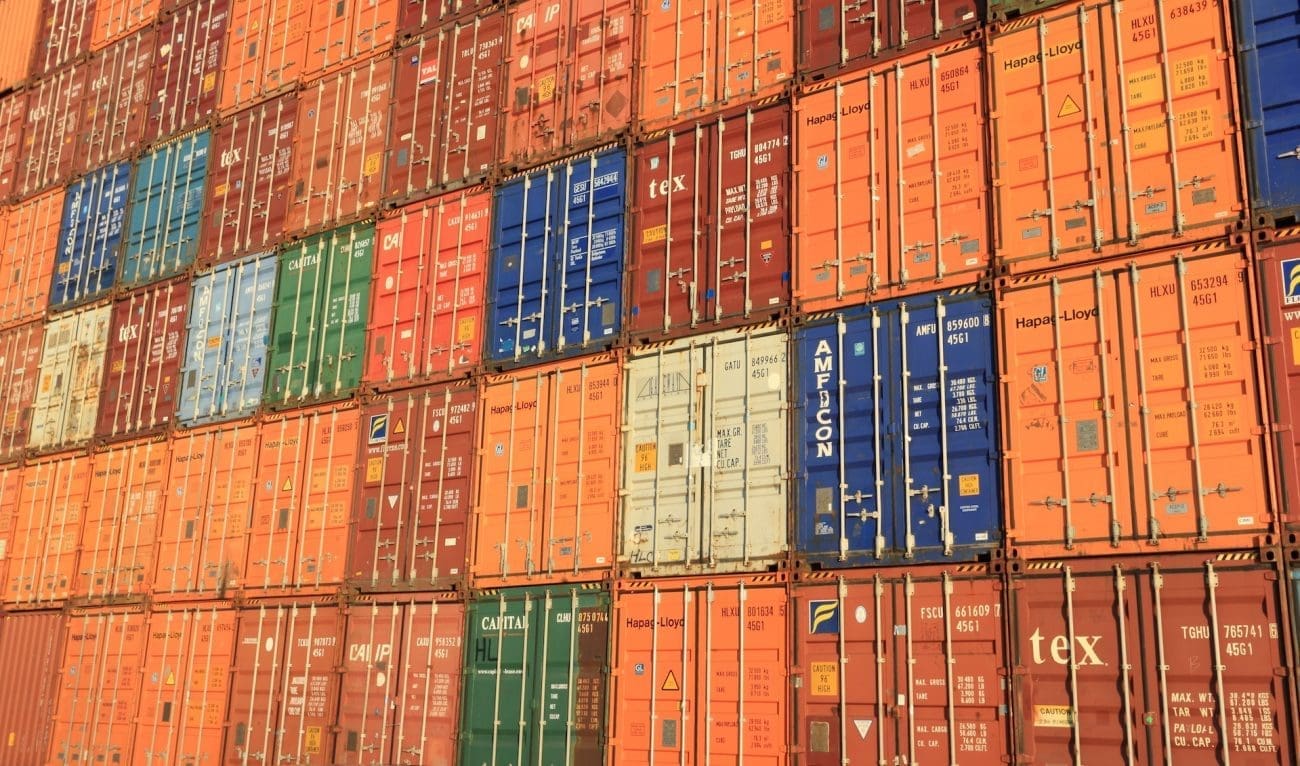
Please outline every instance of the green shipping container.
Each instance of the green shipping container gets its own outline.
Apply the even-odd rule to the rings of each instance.
[[[478,766],[598,764],[603,762],[605,713],[609,664],[610,598],[608,592],[591,585],[503,589],[471,601],[462,703],[461,766]]]
[[[267,403],[272,407],[294,407],[305,403],[345,398],[359,386],[364,364],[365,341],[375,229],[373,222],[364,222],[317,234],[287,247],[282,257],[276,291]]]

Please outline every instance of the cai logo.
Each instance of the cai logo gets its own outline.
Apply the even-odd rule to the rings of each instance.
[[[1281,262],[1283,301],[1285,305],[1291,305],[1300,304],[1300,259],[1292,259]]]
[[[809,634],[838,634],[840,630],[839,602],[832,600],[818,600],[809,602]]]
[[[371,415],[369,426],[369,444],[384,443],[387,439],[389,418],[388,414]]]

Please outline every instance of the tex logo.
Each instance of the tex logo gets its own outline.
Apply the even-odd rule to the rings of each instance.
[[[809,634],[838,634],[840,630],[840,615],[838,602],[834,600],[814,600],[809,603]]]
[[[1285,305],[1293,305],[1300,304],[1300,259],[1283,260],[1280,265],[1282,280],[1283,301]]]
[[[388,434],[389,418],[388,414],[378,414],[370,417],[368,443],[373,444],[382,443],[386,442]]]

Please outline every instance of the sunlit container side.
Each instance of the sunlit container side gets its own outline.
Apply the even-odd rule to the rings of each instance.
[[[128,199],[131,165],[126,161],[95,171],[68,187],[65,197],[50,295],[51,309],[60,310],[99,297],[112,288],[117,272],[119,256],[126,226],[125,210]]]
[[[247,555],[247,536],[258,467],[259,429],[252,424],[239,424],[186,431],[172,437],[168,490],[164,497],[157,569],[154,579],[154,603],[226,598],[242,585]]]
[[[789,624],[787,587],[778,575],[666,579],[622,582],[614,600],[610,764],[702,763],[773,766],[787,763],[789,752]]]
[[[8,591],[8,565],[18,543],[20,519],[20,503],[23,486],[24,469],[18,462],[0,465],[0,584]],[[0,726],[3,726],[4,703],[0,700]],[[7,592],[5,597],[0,597],[0,604],[7,600]],[[0,760],[4,757],[0,749]],[[0,737],[5,733],[0,729]],[[4,636],[0,635],[0,644]]]
[[[1008,634],[1012,680],[1013,760],[1041,763],[1077,762],[1228,763],[1250,766],[1296,763],[1296,708],[1289,680],[1292,672],[1284,578],[1276,563],[1264,563],[1251,551],[1208,556],[1202,554],[1068,559],[1031,564],[1009,578]]]
[[[549,588],[513,588],[485,592],[468,603],[464,682],[461,699],[460,764],[466,766],[485,764],[603,764],[607,744],[605,726],[609,679],[610,593],[589,584],[585,586],[556,586]]]
[[[34,411],[34,404],[40,371],[39,367],[43,351],[44,323],[37,321],[0,332],[0,460],[19,457],[29,442]]]
[[[1263,232],[1257,233],[1258,273],[1261,309],[1261,346],[1267,362],[1269,413],[1274,432],[1271,441],[1276,457],[1276,473],[1279,485],[1279,519],[1287,530],[1300,530],[1300,435],[1295,431],[1300,413],[1300,334],[1300,227],[1268,232],[1276,238],[1269,240]]]
[[[348,614],[337,724],[339,731],[333,764],[347,765],[378,764],[455,764],[463,671],[464,603],[441,594],[423,594],[392,603],[353,604]]]
[[[12,191],[24,198],[33,196],[50,187],[63,182],[71,175],[76,155],[81,105],[86,93],[87,67],[74,65],[62,69],[32,84],[26,95],[26,120],[23,128],[19,167],[16,172]]]
[[[997,300],[998,356],[1001,387],[1005,527],[1009,554],[1028,558],[1250,547],[1262,542],[1276,516],[1261,377],[1262,368],[1252,249],[1247,245],[1223,242],[1003,281]]]
[[[794,433],[797,489],[793,517],[798,560],[814,568],[898,564],[930,560],[967,561],[985,557],[1001,542],[997,383],[994,356],[993,302],[990,295],[973,291],[928,295],[876,304],[864,309],[816,318],[795,333]]]
[[[46,326],[28,447],[38,451],[89,441],[94,434],[101,391],[112,306],[105,304],[63,315],[49,322]]]
[[[909,763],[1002,764],[1010,749],[1004,624],[1003,579],[1000,570],[975,564],[836,573],[814,573],[795,586],[790,600],[794,635],[794,739],[795,763],[810,766],[855,763]]]
[[[639,66],[636,116],[643,131],[670,126],[725,108],[781,94],[796,75],[796,1],[788,0],[757,5],[739,0],[704,0],[682,4],[652,0],[637,0],[640,18],[635,55]]]
[[[332,3],[317,3],[312,6],[307,48],[302,77],[308,83],[351,63],[376,55],[382,56],[392,48],[396,34],[396,27],[400,6],[409,0],[343,0]]]
[[[486,188],[475,188],[402,208],[395,214],[378,222],[375,233],[379,243],[375,260],[365,381],[385,387],[464,376],[475,370],[482,359],[485,287],[491,225],[491,194]]]
[[[161,0],[96,0],[90,43],[91,50],[100,50],[153,23],[160,12]]]
[[[266,419],[261,426],[256,484],[248,536],[248,552],[243,587],[250,592],[306,594],[336,592],[345,575],[351,513],[360,450],[359,411],[356,407],[328,407],[298,410]]]
[[[103,388],[95,431],[97,436],[109,439],[160,430],[172,422],[176,411],[182,359],[185,347],[186,312],[190,301],[190,284],[185,278],[133,292],[114,304],[106,352]]]
[[[1300,210],[1300,112],[1294,100],[1285,96],[1288,88],[1280,86],[1294,78],[1294,54],[1300,39],[1300,20],[1284,0],[1248,0],[1231,4],[1237,42],[1236,49],[1250,194],[1250,205],[1255,225],[1297,224]]]
[[[498,161],[500,103],[506,36],[507,12],[501,10],[451,23],[397,50],[394,60],[395,74],[385,170],[384,198],[398,200],[423,196],[440,189],[482,181]]]
[[[398,41],[399,45],[430,30],[467,15],[492,8],[498,5],[498,0],[405,0],[401,5],[398,14]]]
[[[658,345],[629,355],[623,431],[619,565],[622,573],[653,577],[686,574],[765,570],[783,564],[787,553],[788,426],[788,334],[784,330],[767,327],[713,333]]]
[[[158,48],[154,58],[154,69],[148,108],[147,141],[154,142],[208,122],[216,112],[225,40],[229,25],[229,0],[194,0],[165,15],[158,24],[157,39]]]
[[[795,236],[794,289],[796,302],[805,312],[850,306],[893,297],[972,284],[987,275],[991,259],[990,198],[982,51],[978,44],[961,44],[906,58],[888,65],[807,86],[795,96]]]
[[[43,13],[46,4],[45,0],[4,0],[0,5],[0,17],[5,18],[6,44],[0,55],[0,90],[10,89],[26,81],[30,73],[38,46],[44,48],[44,42],[39,35]],[[7,766],[0,754],[0,764]]]
[[[883,61],[913,54],[971,34],[984,22],[987,0],[938,0],[932,3],[892,3],[885,0],[870,0],[866,2],[846,2],[842,0],[804,0],[798,4],[798,72],[806,80],[813,81],[834,75],[840,70],[874,65]]]
[[[1145,251],[1185,240],[1208,239],[1233,231],[1247,219],[1239,141],[1242,125],[1237,105],[1231,38],[1225,11],[1219,1],[1168,6],[1157,0],[1135,0],[1122,3],[1070,3],[1045,14],[1009,21],[987,39],[996,265],[1004,274],[1053,269],[1068,264]]]
[[[208,176],[210,188],[208,192],[199,252],[203,262],[225,262],[241,255],[267,249],[277,244],[283,237],[289,202],[291,161],[297,123],[297,94],[291,93],[228,118],[215,128]]]
[[[631,127],[639,10],[633,0],[524,0],[509,10],[509,36],[500,108],[503,114],[502,166],[511,169],[523,169],[577,150],[615,140]]]
[[[52,764],[83,763],[119,763],[124,754],[132,752],[136,718],[140,699],[148,614],[140,608],[113,610],[74,610],[65,617],[64,656],[60,675],[50,754],[46,762]]]
[[[470,565],[471,585],[478,587],[608,579],[614,575],[614,528],[617,505],[623,374],[620,359],[610,353],[486,378],[482,398],[472,542]]]
[[[374,222],[365,222],[315,235],[293,245],[281,253],[275,303],[266,400],[270,407],[296,407],[312,401],[344,398],[359,386],[364,366],[372,260],[375,236]]]
[[[734,325],[773,320],[790,303],[790,111],[787,103],[768,109],[757,110],[752,107],[683,128],[637,150],[635,154],[628,332],[635,339],[658,340]]]
[[[309,31],[314,0],[230,0],[230,23],[224,49],[220,80],[221,94],[218,105],[221,114],[227,115],[289,90],[297,85],[308,57]]]
[[[616,149],[560,162],[501,185],[495,192],[492,263],[489,272],[490,328],[486,357],[494,363],[527,364],[561,356],[594,352],[608,347],[615,341],[622,325],[623,283],[626,232],[627,162],[625,150]]]
[[[43,77],[89,52],[96,9],[96,0],[49,0],[45,7],[40,26],[37,32],[35,49],[30,73],[33,78]]]
[[[379,200],[383,181],[383,163],[392,89],[392,56],[381,56],[305,87],[299,92],[297,126],[290,176],[290,199],[284,226],[286,232],[296,233],[316,230],[375,211]]]
[[[42,318],[48,305],[50,284],[59,243],[58,236],[62,218],[65,195],[64,189],[57,188],[47,193],[16,203],[0,211],[0,325],[6,326]]]
[[[164,279],[186,270],[197,257],[205,196],[211,136],[209,132],[202,131],[163,145],[145,154],[136,162],[129,203],[129,220],[118,279],[120,285],[133,286]]]
[[[29,118],[28,109],[28,91],[24,90],[7,94],[0,98],[0,199],[8,199],[16,193],[17,182],[21,177],[27,159],[22,155],[23,147],[23,129]]]
[[[156,565],[161,518],[169,485],[168,478],[171,456],[168,442],[164,438],[123,443],[106,448],[93,454],[77,571],[70,596],[80,602],[109,603],[119,599],[140,599],[150,594]]]
[[[6,614],[0,617],[0,657],[5,658],[3,673],[7,687],[14,692],[0,695],[0,737],[6,745],[0,748],[0,766],[27,766],[44,762],[48,755],[64,642],[63,617],[62,612],[41,612],[26,614]]]
[[[27,463],[23,468],[13,543],[6,570],[7,585],[4,600],[5,608],[57,608],[67,599],[76,573],[77,556],[90,480],[90,458],[78,453],[60,458]]]
[[[225,728],[222,765],[243,766],[250,764],[294,763],[303,766],[329,766],[333,761],[340,682],[339,668],[344,665],[344,612],[337,606],[313,603],[263,604],[239,610],[234,664],[231,670],[229,714]]]
[[[223,601],[190,608],[155,605],[148,619],[138,718],[134,721],[136,730],[134,750],[128,762],[144,766],[160,766],[175,764],[217,763],[226,722],[235,637],[237,612]]]
[[[73,167],[75,173],[85,173],[116,161],[129,158],[140,146],[145,131],[156,47],[155,29],[151,25],[96,53],[79,66],[86,71],[85,95],[78,115],[76,155]]]
[[[351,506],[352,526],[347,575],[348,583],[362,590],[438,590],[463,587],[468,563],[468,521],[476,487],[474,480],[479,412],[479,389],[474,383],[462,383],[423,389],[410,389],[379,396],[361,413],[365,439],[357,501]]]

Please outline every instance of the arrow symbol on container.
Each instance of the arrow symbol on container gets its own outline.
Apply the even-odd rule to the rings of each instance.
[[[865,740],[873,721],[869,719],[854,719],[853,721],[854,725],[862,739]]]
[[[386,497],[391,508],[395,508],[399,497],[398,495],[390,495]]]

